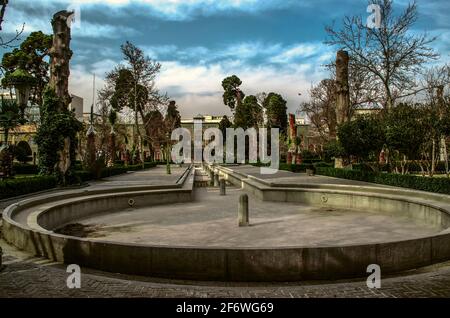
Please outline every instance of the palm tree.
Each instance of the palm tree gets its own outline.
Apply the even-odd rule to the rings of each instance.
[[[14,100],[4,99],[2,95],[1,99],[0,110],[0,126],[3,130],[5,143],[7,146],[8,144],[9,131],[14,128],[20,124],[20,110],[16,101]]]

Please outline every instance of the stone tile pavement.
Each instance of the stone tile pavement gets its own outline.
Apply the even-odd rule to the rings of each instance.
[[[437,265],[396,276],[382,277],[382,285],[380,289],[367,289],[364,279],[345,281],[274,283],[235,283],[179,281],[123,275],[103,272],[85,268],[81,268],[81,289],[69,289],[65,283],[69,275],[64,264],[56,263],[46,259],[32,257],[9,246],[4,241],[0,241],[2,247],[4,251],[3,261],[5,266],[0,272],[0,297],[102,297],[156,297],[160,298],[175,297],[200,298],[210,297],[231,298],[262,298],[266,297],[299,298],[327,297],[334,298],[366,298],[405,297],[409,298],[420,297],[450,297],[450,262]]]

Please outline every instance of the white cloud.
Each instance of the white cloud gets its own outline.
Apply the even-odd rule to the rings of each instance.
[[[319,44],[307,44],[301,43],[296,45],[289,47],[279,54],[271,58],[271,62],[276,63],[288,63],[293,61],[299,58],[307,58],[319,53],[324,49],[323,45]]]
[[[303,64],[283,68],[267,65],[256,67],[240,65],[236,67],[223,62],[210,65],[185,65],[172,61],[170,62],[162,62],[163,68],[161,74],[157,80],[158,86],[163,91],[167,90],[169,95],[177,95],[176,99],[182,115],[186,117],[192,116],[198,113],[211,114],[229,114],[229,110],[223,103],[221,95],[223,90],[221,83],[225,77],[235,74],[243,81],[242,89],[248,95],[263,92],[279,92],[288,102],[289,112],[295,112],[300,102],[299,92],[303,93],[301,98],[305,98],[312,82],[316,82],[324,76],[324,70],[311,64]]]
[[[93,75],[96,75],[95,85],[97,90],[105,85],[104,76],[105,73],[113,69],[119,62],[107,59],[96,63],[95,62],[89,70],[83,65],[75,65],[71,68],[71,72],[69,80],[69,89],[70,93],[74,94],[83,98],[84,100],[84,111],[88,112],[92,103],[93,89]]]
[[[162,70],[157,79],[157,86],[162,92],[166,92],[175,99],[180,107],[180,111],[183,117],[191,117],[199,113],[216,115],[225,114],[230,114],[229,110],[223,103],[221,94],[223,90],[221,83],[225,77],[235,74],[243,81],[242,89],[248,95],[263,92],[279,92],[288,102],[288,107],[290,112],[296,111],[301,99],[306,98],[308,89],[311,87],[311,83],[315,83],[325,76],[323,69],[309,64],[301,64],[284,68],[267,65],[254,67],[223,62],[207,65],[186,65],[176,61],[162,61]],[[98,90],[104,83],[102,76],[105,72],[111,70],[117,63],[116,61],[108,60],[94,64],[93,68],[88,70],[83,66],[76,65],[71,69],[70,86],[71,92],[84,98],[85,112],[89,108],[92,102],[92,73],[96,73],[96,86]],[[297,96],[300,91],[303,97]]]
[[[161,56],[167,54],[172,54],[176,52],[177,50],[177,46],[173,45],[161,45],[157,46],[145,46],[141,47],[145,53],[149,56],[154,59],[158,59]]]
[[[21,22],[26,20],[24,30],[25,34],[36,31],[41,31],[48,34],[52,34],[51,17],[54,12],[49,8],[44,17],[40,16],[33,16],[27,15],[25,11],[20,10],[15,6],[12,5],[8,7],[7,14],[2,32],[9,34],[14,34],[16,30],[21,28]],[[101,24],[84,20],[82,14],[81,16],[80,26],[75,25],[75,26],[72,30],[72,37],[76,39],[77,37],[100,38],[116,39],[126,36],[139,35],[138,31],[130,27],[119,25]],[[15,17],[12,19],[9,17]]]
[[[58,3],[66,5],[73,4],[82,5],[107,5],[114,8],[119,8],[135,4],[139,4],[149,8],[149,13],[156,15],[164,19],[171,20],[182,20],[191,19],[196,16],[201,15],[207,16],[222,12],[233,10],[252,13],[259,12],[275,8],[283,8],[293,5],[303,5],[302,2],[294,0],[44,0],[43,3]]]
[[[325,76],[326,72],[322,65],[332,59],[333,54],[319,45],[306,45],[302,53],[299,49],[296,53],[306,56],[314,51],[314,56],[303,61],[294,63],[287,60],[275,64],[270,61],[286,52],[291,52],[293,47],[302,47],[301,43],[284,49],[281,44],[266,45],[262,43],[245,44],[239,43],[225,47],[222,51],[212,50],[201,47],[193,47],[181,50],[172,45],[146,48],[145,52],[156,58],[160,55],[175,53],[171,58],[159,59],[162,65],[161,72],[156,80],[157,86],[162,92],[166,92],[180,104],[180,111],[185,118],[199,113],[212,114],[229,114],[228,108],[223,104],[221,95],[223,90],[221,83],[225,77],[235,74],[243,81],[242,89],[247,95],[262,92],[278,92],[287,100],[290,112],[295,112],[301,99],[307,98],[309,88]],[[120,62],[109,59],[95,63],[89,71],[85,67],[77,66],[72,73],[71,84],[74,93],[85,97],[85,109],[92,103],[92,71],[101,77]],[[263,58],[262,63],[248,63],[255,57]],[[180,56],[190,56],[187,60],[180,59]],[[99,78],[97,85],[98,89],[102,82]],[[297,96],[300,91],[302,97]],[[266,54],[261,57],[257,54]],[[314,50],[307,47],[314,47]]]
[[[281,44],[265,43],[258,41],[251,41],[247,42],[241,42],[212,49],[202,46],[194,46],[181,49],[174,45],[149,46],[144,47],[144,51],[153,58],[160,59],[166,59],[168,56],[172,58],[184,60],[190,60],[203,63],[220,60],[241,60],[245,61],[257,58],[265,59],[281,53],[284,49]]]

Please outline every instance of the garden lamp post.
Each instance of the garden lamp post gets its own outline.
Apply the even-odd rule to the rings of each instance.
[[[28,104],[28,100],[29,100],[32,88],[36,81],[36,79],[25,70],[20,68],[12,73],[6,76],[5,79],[6,85],[11,86],[9,87],[14,87],[15,91],[17,104],[20,110],[21,121],[24,121],[25,117],[25,110]]]

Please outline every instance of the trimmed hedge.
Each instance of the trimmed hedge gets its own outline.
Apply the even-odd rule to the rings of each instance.
[[[94,178],[92,172],[88,171],[80,170],[74,172],[75,177],[80,183],[95,179]]]
[[[411,175],[407,175],[384,173],[376,173],[372,172],[351,170],[330,168],[318,167],[316,173],[322,175],[352,180],[362,181],[386,185],[413,189],[437,193],[450,194],[450,179],[446,178],[434,178]]]
[[[13,170],[15,174],[38,174],[39,172],[39,167],[36,165],[30,164],[14,163],[13,166]]]
[[[311,164],[292,164],[280,163],[279,168],[279,170],[283,170],[297,173],[300,172],[306,172],[306,169],[312,169],[315,167]]]
[[[408,171],[411,173],[421,173],[420,165],[416,162],[408,162]],[[367,164],[361,163],[353,163],[352,166],[353,170],[369,171],[373,171]],[[435,171],[435,173],[445,173],[445,162],[443,161],[439,161],[436,166]],[[391,170],[391,166],[389,164],[386,164],[382,165],[377,165],[381,172],[382,171],[388,172]]]
[[[408,166],[408,170],[411,172],[415,172],[419,173],[421,172],[420,165],[416,162],[410,162]],[[440,161],[436,163],[435,172],[437,173],[445,173],[445,161]]]
[[[100,178],[104,178],[113,176],[125,173],[129,171],[135,171],[142,170],[142,163],[137,165],[131,165],[125,166],[119,165],[111,167],[103,168],[100,173]],[[90,171],[83,170],[85,171],[76,171],[75,176],[79,177],[80,182],[83,182],[95,179],[94,174]],[[144,169],[154,168],[158,165],[154,162],[144,162]]]
[[[321,161],[312,164],[310,163],[303,163],[299,165],[295,164],[292,164],[280,163],[279,168],[279,170],[284,170],[294,172],[296,173],[301,172],[306,172],[307,169],[315,170],[316,168],[323,167],[327,168],[328,167],[332,167],[335,165],[334,164]]]
[[[295,164],[288,164],[284,162],[279,164],[279,170],[283,170],[292,172],[297,173],[306,171],[306,169],[310,169],[314,170],[314,168],[323,167],[332,167],[335,165],[332,163],[327,163],[322,161],[318,161],[318,162],[311,163],[305,162],[299,165]],[[269,166],[269,164],[255,163],[250,164],[257,167],[265,166]]]
[[[51,189],[57,187],[57,178],[53,176],[41,176],[37,176],[0,180],[0,199],[4,199],[17,196],[28,194],[35,192]],[[142,165],[131,165],[129,166],[120,166],[102,169],[101,174],[101,178],[112,176],[125,173],[128,171],[133,171],[142,170]],[[75,171],[75,177],[81,182],[85,182],[94,179],[92,172],[88,171]],[[156,163],[145,163],[144,169],[152,168],[156,166]]]
[[[49,189],[56,187],[57,183],[57,179],[52,176],[37,176],[33,177],[28,177],[13,179],[8,179],[0,181],[0,199],[4,199],[10,197],[22,195]]]

